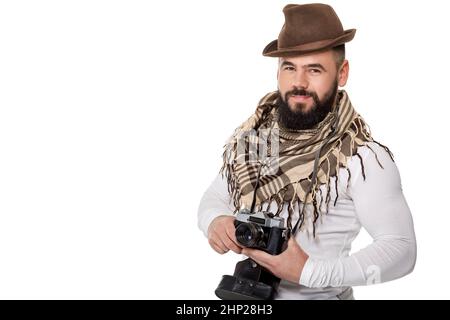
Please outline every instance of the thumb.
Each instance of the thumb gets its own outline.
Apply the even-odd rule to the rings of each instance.
[[[299,244],[297,242],[294,238],[295,237],[291,237],[288,241],[288,249],[300,248]]]

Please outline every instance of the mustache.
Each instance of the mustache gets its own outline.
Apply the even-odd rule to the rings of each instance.
[[[319,99],[317,93],[312,91],[308,91],[304,89],[294,88],[294,89],[285,93],[285,102],[287,102],[290,96],[295,95],[309,96],[313,98],[313,99],[317,104],[319,101]]]
[[[296,95],[311,96],[313,95],[313,92],[310,92],[303,89],[293,89],[295,90],[288,91],[286,94],[286,96]]]

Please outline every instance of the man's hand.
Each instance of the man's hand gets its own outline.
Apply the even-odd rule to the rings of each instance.
[[[299,283],[301,273],[306,262],[309,257],[301,248],[292,236],[288,242],[288,246],[286,250],[279,255],[275,256],[260,250],[246,248],[242,249],[242,253],[270,271],[276,276],[281,279],[287,280],[295,283]]]
[[[227,253],[230,249],[231,250],[236,253],[241,253],[242,248],[239,246],[235,237],[235,228],[234,224],[235,216],[219,216],[212,221],[208,229],[208,240],[211,247],[217,252],[221,254]]]

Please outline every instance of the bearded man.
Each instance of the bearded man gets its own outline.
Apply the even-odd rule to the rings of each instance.
[[[291,5],[284,7],[285,23],[278,38],[264,47],[263,56],[278,57],[278,90],[268,94],[261,99],[254,114],[237,128],[225,147],[222,170],[201,199],[198,214],[198,223],[213,249],[221,254],[231,251],[245,255],[280,279],[275,299],[354,299],[352,287],[393,280],[406,275],[413,270],[416,259],[416,242],[411,214],[402,191],[399,173],[390,150],[373,138],[364,119],[353,108],[348,93],[338,87],[345,87],[349,74],[349,62],[345,57],[345,44],[354,38],[356,29],[344,30],[338,17],[331,6],[323,4]],[[276,255],[243,246],[235,237],[235,213],[247,207],[251,212],[266,211],[283,218],[290,236],[283,251]],[[252,145],[259,151],[262,146],[248,135],[244,139],[242,133],[252,131],[258,133],[266,130],[277,133],[277,142],[267,147],[276,157],[276,167],[269,167],[266,161],[254,161]],[[374,241],[363,249],[350,255],[351,245],[363,226]]]

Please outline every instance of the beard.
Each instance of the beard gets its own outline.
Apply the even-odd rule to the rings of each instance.
[[[325,95],[322,101],[318,98],[317,92],[311,91],[307,91],[303,89],[296,89],[289,91],[283,96],[280,93],[281,99],[278,110],[279,114],[279,121],[282,126],[288,129],[295,130],[306,130],[314,128],[318,124],[323,121],[328,114],[332,109],[333,105],[338,89],[338,83],[336,79],[333,86]],[[314,102],[310,110],[304,112],[305,104],[303,103],[295,103],[294,109],[299,111],[292,111],[287,102],[291,95],[301,95],[310,96]]]

